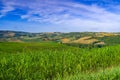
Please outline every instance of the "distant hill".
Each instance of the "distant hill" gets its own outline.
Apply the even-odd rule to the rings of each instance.
[[[71,32],[67,33],[57,32],[51,32],[35,33],[24,32],[16,31],[0,31],[0,42],[36,42],[47,41],[51,41],[65,43],[71,43],[86,44],[105,44],[109,45],[120,44],[120,33],[115,33],[99,32]]]

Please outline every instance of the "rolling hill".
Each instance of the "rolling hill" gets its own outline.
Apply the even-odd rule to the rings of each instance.
[[[0,31],[0,42],[38,42],[49,41],[58,42],[70,44],[72,43],[83,44],[95,44],[110,45],[119,44],[120,42],[120,33],[115,33],[99,32],[71,32],[67,33],[57,32],[52,32],[36,33],[23,32],[17,31]]]

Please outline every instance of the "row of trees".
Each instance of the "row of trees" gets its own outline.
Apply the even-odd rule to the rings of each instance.
[[[99,44],[83,44],[71,43],[65,43],[65,45],[77,47],[82,48],[86,48],[90,49],[95,48],[100,48],[105,46],[107,45]]]

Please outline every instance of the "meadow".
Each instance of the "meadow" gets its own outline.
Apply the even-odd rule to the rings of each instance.
[[[12,42],[0,42],[0,80],[120,80],[120,45],[111,46],[107,46],[100,48],[94,48],[90,49],[86,48],[80,48],[66,45],[52,42],[45,42],[39,43],[35,42],[31,43],[27,43],[21,42],[22,43]]]

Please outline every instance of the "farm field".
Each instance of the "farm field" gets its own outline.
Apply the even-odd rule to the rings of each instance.
[[[27,43],[23,42],[19,43],[15,42],[0,42],[0,80],[119,80],[120,78],[120,45],[107,46],[100,48],[91,48],[93,49],[85,48],[81,48],[70,46],[64,45],[66,44],[61,44],[54,42],[29,42]]]

